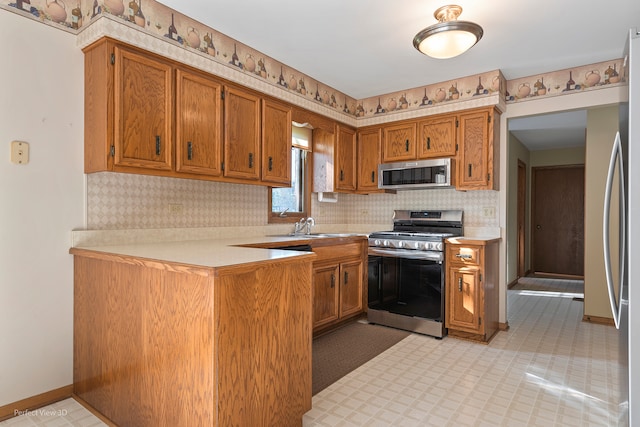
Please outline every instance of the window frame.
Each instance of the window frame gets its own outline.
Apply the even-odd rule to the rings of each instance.
[[[295,223],[301,219],[311,216],[311,201],[312,185],[311,181],[312,161],[312,151],[306,151],[306,153],[303,157],[302,161],[303,167],[303,202],[304,212],[286,212],[283,217],[280,213],[272,211],[272,190],[279,187],[268,187],[268,224],[274,224]]]

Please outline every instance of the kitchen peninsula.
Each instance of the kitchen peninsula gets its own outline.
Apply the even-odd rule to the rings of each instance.
[[[302,415],[311,408],[312,274],[313,253],[231,246],[227,239],[71,248],[74,257],[74,392],[78,398],[118,425],[152,426],[165,425],[216,425],[287,426],[302,425]]]

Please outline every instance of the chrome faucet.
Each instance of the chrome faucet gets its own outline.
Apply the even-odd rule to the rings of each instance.
[[[297,222],[295,223],[294,230],[294,234],[310,234],[311,232],[311,227],[315,225],[315,220],[311,217],[307,218],[302,218]]]
[[[301,218],[298,222],[295,223],[294,228],[294,234],[302,234],[304,227],[305,229],[306,224],[306,220],[305,218]]]
[[[315,221],[314,218],[310,217],[308,217],[305,222],[306,228],[306,234],[310,234],[311,232],[311,227],[315,225]]]

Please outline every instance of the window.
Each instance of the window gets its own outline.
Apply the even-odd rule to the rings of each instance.
[[[312,136],[312,131],[309,127],[303,126],[299,126],[294,122],[292,139],[291,174],[291,187],[277,188],[269,188],[269,223],[292,223],[297,221],[301,218],[306,218],[310,213],[310,194],[311,190],[310,175],[310,171],[308,165],[308,159],[310,152]]]

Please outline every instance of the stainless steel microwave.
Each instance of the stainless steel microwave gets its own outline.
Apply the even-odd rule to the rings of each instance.
[[[441,188],[450,188],[454,186],[454,160],[449,158],[443,158],[441,159],[434,159],[393,163],[380,164],[378,168],[378,187],[382,189],[395,189],[393,190],[412,189]]]

